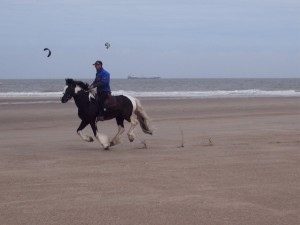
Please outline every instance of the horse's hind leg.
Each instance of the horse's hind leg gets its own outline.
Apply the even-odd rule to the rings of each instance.
[[[124,131],[125,130],[124,127],[124,118],[117,117],[116,119],[118,126],[118,131],[117,133],[110,143],[110,146],[112,146],[116,145],[120,143],[120,136]]]
[[[82,130],[86,127],[89,123],[85,121],[82,121],[80,125],[77,130],[77,133],[84,141],[89,142],[93,142],[93,138],[87,135],[83,134]]]
[[[130,142],[133,142],[135,138],[134,130],[137,124],[138,124],[138,120],[136,119],[132,116],[131,116],[130,120],[131,126],[127,134],[128,136],[128,140],[129,138]]]

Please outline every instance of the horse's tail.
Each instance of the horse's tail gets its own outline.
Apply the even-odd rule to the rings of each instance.
[[[148,116],[143,108],[143,107],[140,101],[136,98],[135,97],[136,105],[136,109],[135,113],[137,116],[137,118],[144,133],[151,134],[151,135],[153,134],[153,130],[149,127],[150,123],[150,120]]]

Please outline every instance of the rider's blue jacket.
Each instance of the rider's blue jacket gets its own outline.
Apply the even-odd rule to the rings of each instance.
[[[104,91],[105,92],[111,92],[110,85],[110,73],[102,68],[99,70],[97,70],[96,77],[92,84],[95,87],[97,87],[97,92],[100,93]]]

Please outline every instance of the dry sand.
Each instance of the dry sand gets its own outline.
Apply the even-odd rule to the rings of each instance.
[[[157,100],[145,99],[142,102],[152,120],[152,126],[156,129],[153,136],[144,134],[137,128],[137,139],[131,144],[124,132],[121,143],[107,151],[102,150],[98,142],[88,143],[82,141],[76,132],[79,123],[75,103],[66,103],[32,104],[29,99],[26,104],[0,105],[0,225],[100,225],[200,225],[241,225],[245,224],[258,225],[300,225],[300,174],[299,163],[300,141],[300,98],[238,98],[234,99]],[[115,120],[98,123],[99,130],[111,137],[117,132]],[[92,131],[87,126],[85,133],[92,135]],[[127,131],[130,124],[126,123]]]

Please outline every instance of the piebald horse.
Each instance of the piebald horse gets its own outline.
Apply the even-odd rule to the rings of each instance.
[[[64,103],[68,102],[72,98],[73,98],[78,109],[78,115],[81,120],[81,122],[77,130],[78,135],[85,141],[92,142],[93,138],[84,134],[82,130],[89,124],[93,131],[95,137],[106,151],[109,147],[120,143],[120,135],[125,131],[124,124],[124,120],[130,122],[131,126],[127,134],[131,143],[135,138],[134,130],[137,124],[139,123],[144,133],[149,134],[153,133],[149,126],[150,120],[138,99],[133,97],[124,95],[114,96],[110,96],[105,103],[104,120],[109,120],[115,118],[118,126],[118,132],[110,143],[107,136],[98,132],[97,125],[97,116],[99,111],[99,107],[94,94],[89,91],[88,84],[81,81],[77,81],[72,79],[66,79],[66,85],[63,92],[63,96],[60,101]]]

